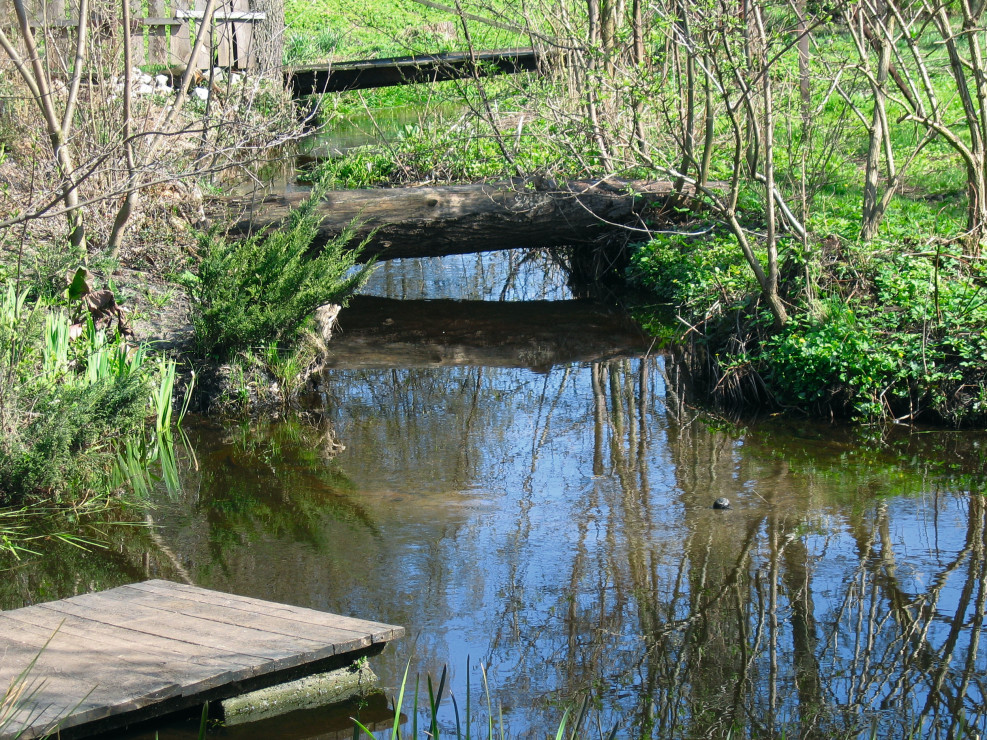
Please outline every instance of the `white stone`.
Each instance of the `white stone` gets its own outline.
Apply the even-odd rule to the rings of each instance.
[[[154,81],[157,87],[161,88],[164,87],[170,87],[169,83],[170,81],[167,75],[160,74],[154,77]]]
[[[149,95],[154,92],[154,88],[150,84],[142,83],[137,88],[137,95]]]
[[[241,83],[242,79],[242,75],[238,73],[232,73],[230,76],[230,82],[231,86],[235,86]]]
[[[209,95],[209,89],[202,87],[197,87],[192,90],[193,96],[202,101],[208,100]]]
[[[225,74],[222,68],[217,67],[212,70],[213,81],[218,83],[223,81],[225,78]]]

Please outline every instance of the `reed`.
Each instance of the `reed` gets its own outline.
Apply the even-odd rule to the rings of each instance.
[[[396,700],[392,699],[393,723],[389,734],[383,736],[392,740],[439,740],[444,733],[458,740],[477,740],[485,735],[485,740],[504,739],[512,736],[504,720],[502,709],[498,703],[495,710],[485,669],[481,666],[483,678],[483,702],[486,706],[486,716],[478,720],[472,709],[469,664],[467,659],[466,694],[462,717],[455,697],[449,693],[452,705],[454,729],[446,733],[439,721],[440,708],[447,689],[447,668],[443,667],[437,686],[430,675],[426,675],[427,701],[422,707],[427,721],[427,729],[420,734],[419,722],[420,714],[421,675],[416,675],[409,712],[411,725],[410,732],[403,732],[401,727],[405,700],[409,687],[410,659],[404,672]],[[572,706],[565,709],[555,732],[555,740],[573,740],[590,737],[585,727],[589,704],[589,697],[585,697],[574,713]],[[380,737],[354,717],[354,740],[362,735],[376,740]],[[616,725],[607,732],[600,729],[595,733],[601,740],[614,740],[618,729]]]

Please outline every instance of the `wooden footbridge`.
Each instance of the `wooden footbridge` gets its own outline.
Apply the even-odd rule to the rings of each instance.
[[[426,83],[539,70],[547,60],[547,56],[531,47],[470,52],[452,52],[336,63],[331,65],[312,66],[289,68],[285,73],[286,85],[292,90],[295,98],[308,95],[420,83]]]
[[[57,732],[60,738],[81,737],[310,675],[345,667],[358,658],[380,652],[388,641],[403,636],[404,628],[158,580],[154,580],[0,613],[0,689],[6,692],[0,704],[0,740],[37,738]]]

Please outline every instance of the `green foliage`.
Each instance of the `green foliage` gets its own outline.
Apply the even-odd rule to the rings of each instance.
[[[987,412],[982,381],[987,367],[987,300],[981,268],[951,254],[914,255],[873,253],[861,272],[860,279],[873,290],[846,300],[835,296],[824,303],[817,319],[802,318],[765,343],[761,360],[773,391],[785,402],[804,408],[820,405],[872,419],[927,411],[950,422],[979,419]]]
[[[12,505],[35,499],[57,501],[107,489],[116,449],[126,438],[143,436],[144,425],[151,412],[151,390],[158,382],[158,374],[146,363],[147,349],[128,345],[120,336],[96,328],[91,318],[83,325],[72,324],[63,306],[29,302],[28,293],[9,282],[0,296],[0,467],[0,505]]]
[[[704,313],[716,302],[732,305],[744,299],[758,287],[733,235],[710,235],[699,237],[674,235],[657,239],[636,249],[632,256],[629,276],[632,281],[647,288],[664,301],[685,307],[688,313],[698,315]]]
[[[196,275],[184,275],[183,282],[191,303],[196,346],[201,355],[219,360],[227,360],[239,352],[276,343],[293,343],[315,309],[325,304],[342,302],[369,277],[371,266],[355,267],[361,247],[348,248],[353,233],[345,233],[312,254],[319,223],[316,210],[323,190],[317,187],[311,197],[294,210],[283,227],[240,240],[232,240],[213,231],[200,236],[201,258]]]
[[[543,122],[526,123],[519,137],[516,132],[499,133],[483,122],[464,123],[432,118],[415,124],[404,124],[393,136],[386,146],[373,145],[351,149],[341,156],[323,161],[309,177],[326,183],[334,188],[357,188],[425,182],[436,183],[473,182],[484,179],[512,177],[519,171],[529,173],[549,173],[559,179],[588,174],[569,152],[557,145],[558,139],[547,130]]]
[[[315,30],[293,30],[288,34],[284,47],[284,64],[289,65],[299,65],[307,63],[325,62],[331,59],[334,52],[338,49],[344,38],[343,32],[333,26],[328,26]]]
[[[413,687],[409,682],[410,660],[401,681],[396,699],[392,699],[394,722],[390,731],[384,735],[391,740],[430,738],[440,738],[440,708],[447,689],[447,670],[444,666],[436,685],[431,675],[426,675],[425,686],[422,686],[421,677],[416,674]],[[483,680],[483,695],[479,700],[486,705],[486,718],[472,706],[469,665],[467,660],[466,689],[462,711],[456,700],[452,698],[455,733],[448,732],[458,740],[468,740],[472,737],[504,738],[509,736],[503,717],[502,707],[493,705],[485,668],[481,665]],[[591,731],[582,728],[588,717],[589,697],[586,697],[574,713],[570,707],[564,710],[556,731],[556,740],[590,737]],[[354,719],[354,738],[360,737],[377,738],[375,734],[357,719]],[[613,740],[618,730],[616,726],[607,733],[598,724],[597,731],[601,740]],[[419,732],[420,709],[429,726]],[[402,729],[405,709],[409,714],[410,726]],[[410,692],[410,705],[405,701]]]
[[[728,239],[678,237],[653,241],[638,248],[632,259],[631,278],[675,307],[688,323],[701,327],[710,352],[716,355],[722,377],[754,370],[780,405],[814,414],[838,414],[867,419],[930,417],[951,423],[973,423],[987,418],[987,392],[983,391],[987,369],[987,275],[980,261],[964,258],[957,245],[940,245],[933,251],[907,254],[895,249],[846,247],[839,261],[830,262],[820,274],[817,299],[807,300],[802,282],[791,281],[802,301],[791,322],[777,334],[758,333],[757,312],[751,310],[757,291],[737,247]],[[755,336],[741,353],[726,345],[738,326],[748,327]],[[824,256],[811,246],[807,255],[817,271]],[[668,333],[668,321],[656,326],[655,333]]]

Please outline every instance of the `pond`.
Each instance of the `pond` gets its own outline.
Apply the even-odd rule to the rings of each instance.
[[[678,369],[616,309],[571,298],[563,270],[542,254],[498,253],[382,264],[362,297],[342,314],[337,347],[314,399],[321,415],[227,425],[203,420],[187,424],[188,445],[178,449],[179,483],[157,489],[150,508],[133,516],[154,529],[88,521],[83,532],[108,546],[87,551],[51,541],[5,576],[0,587],[3,609],[156,576],[401,625],[408,634],[371,662],[387,693],[395,694],[404,671],[437,679],[444,666],[462,718],[469,690],[472,718],[486,720],[488,701],[511,737],[553,736],[565,709],[590,699],[584,737],[604,736],[615,725],[618,737],[970,737],[987,732],[987,653],[980,638],[987,605],[987,525],[983,434],[904,429],[851,430],[776,417],[739,425],[701,411],[681,395]],[[221,737],[351,737],[348,715],[380,720],[387,710],[375,702],[337,714],[315,711],[219,731]],[[161,726],[161,738],[190,736],[186,725]],[[455,709],[448,703],[441,714],[445,732],[455,731]],[[718,496],[731,500],[728,511],[711,508]]]

